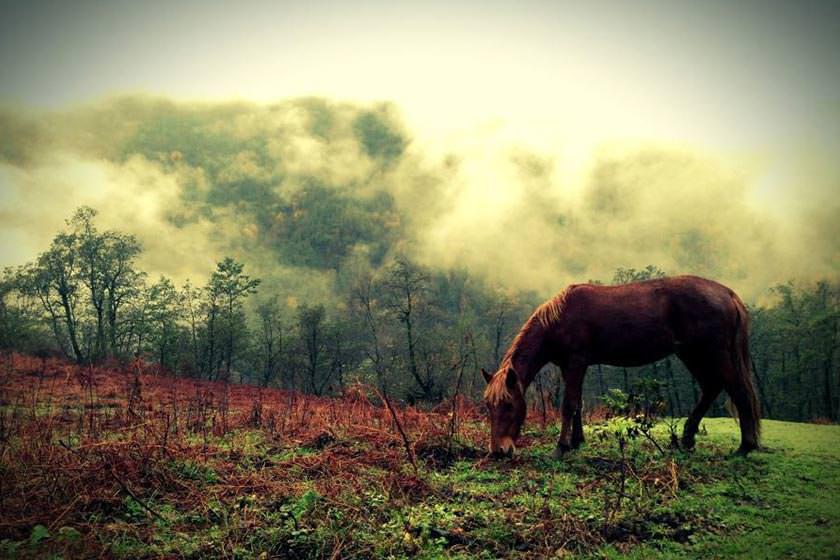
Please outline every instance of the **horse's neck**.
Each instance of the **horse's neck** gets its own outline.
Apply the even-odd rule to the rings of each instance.
[[[512,360],[512,364],[520,379],[523,385],[523,390],[527,388],[532,382],[540,370],[548,361],[545,357],[545,353],[542,348],[545,335],[545,327],[534,321],[526,325],[526,329],[519,338],[516,350],[513,355]]]

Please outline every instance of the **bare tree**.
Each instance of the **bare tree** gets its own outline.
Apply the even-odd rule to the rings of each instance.
[[[367,274],[357,283],[352,292],[354,301],[361,313],[366,330],[368,340],[365,346],[365,352],[373,367],[377,385],[384,394],[388,394],[388,378],[386,374],[386,368],[381,330],[380,326],[381,320],[381,314],[377,308],[377,301],[374,296],[374,281],[372,276]]]
[[[279,370],[284,349],[284,331],[279,302],[275,296],[257,306],[256,312],[259,320],[256,335],[256,342],[260,372],[260,382],[263,387],[268,387],[271,382],[276,379]]]
[[[322,395],[330,380],[331,372],[327,367],[326,348],[325,308],[321,305],[312,306],[302,305],[298,311],[298,332],[303,354],[305,360],[304,369],[306,376],[306,389],[310,392],[317,395]]]
[[[406,352],[409,372],[417,384],[424,398],[431,398],[433,393],[433,384],[428,375],[422,375],[418,364],[416,323],[423,296],[427,290],[429,278],[420,268],[403,258],[398,258],[390,268],[385,283],[387,290],[389,308],[404,326],[406,345]]]

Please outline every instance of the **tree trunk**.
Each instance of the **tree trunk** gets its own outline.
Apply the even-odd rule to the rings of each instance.
[[[411,318],[411,305],[409,296],[409,303],[408,312],[404,314],[404,322],[406,326],[406,333],[408,349],[409,366],[410,372],[422,391],[425,399],[431,398],[431,386],[423,380],[419,373],[416,357],[416,351]]]
[[[208,324],[208,340],[207,363],[207,375],[209,380],[214,380],[215,352],[216,354],[215,345],[215,340],[216,336],[215,329],[216,312],[215,308],[211,308]]]
[[[65,322],[70,340],[75,359],[79,364],[84,363],[84,355],[79,344],[76,329],[75,320],[70,303],[68,294],[66,290],[59,291],[65,318]]]
[[[230,378],[233,349],[233,298],[230,296],[228,304],[228,332],[225,361],[225,367],[226,377]]]

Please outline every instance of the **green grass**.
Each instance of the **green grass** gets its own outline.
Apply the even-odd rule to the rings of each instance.
[[[154,517],[127,496],[117,512],[88,519],[85,526],[34,527],[29,540],[0,543],[0,555],[11,557],[73,557],[86,554],[79,546],[80,532],[95,535],[111,557],[221,557],[248,558],[312,558],[331,557],[378,558],[541,558],[545,557],[616,558],[839,558],[840,549],[840,427],[765,421],[763,441],[768,450],[744,458],[731,456],[739,441],[737,425],[730,419],[705,419],[695,452],[661,456],[651,445],[638,440],[629,446],[628,459],[644,481],[628,478],[621,507],[605,512],[605,505],[615,504],[619,480],[619,452],[613,440],[599,437],[597,427],[587,429],[587,445],[560,461],[550,459],[557,428],[526,431],[531,442],[514,461],[491,462],[463,457],[446,467],[423,463],[417,476],[407,463],[399,474],[366,462],[352,463],[352,472],[326,477],[320,470],[301,467],[300,460],[316,459],[322,450],[306,448],[275,449],[257,433],[243,430],[211,442],[225,452],[200,461],[173,460],[159,466],[159,472],[197,488],[208,497],[201,510],[187,509],[161,491],[148,498],[148,503],[161,517]],[[226,492],[223,472],[247,472],[267,468],[278,477],[291,475],[295,483],[280,490]],[[367,452],[359,442],[344,442],[357,457]],[[661,442],[668,441],[664,423],[654,431]]]
[[[731,459],[733,473],[752,470],[760,474],[739,485],[739,478],[725,479],[705,489],[701,496],[732,498],[720,500],[723,516],[741,528],[735,534],[705,537],[684,556],[721,556],[751,558],[840,558],[840,426],[832,426],[792,423],[768,420],[763,423],[763,442],[768,451],[755,454],[746,459]],[[738,437],[737,427],[730,419],[712,419],[705,421],[711,440],[735,445]],[[686,495],[685,501],[698,498]]]
[[[740,440],[737,426],[730,418],[704,419],[708,435],[699,439],[697,452],[686,460],[686,467],[709,474],[716,469],[715,480],[682,492],[670,507],[672,511],[690,510],[707,513],[717,526],[713,532],[699,532],[685,544],[652,540],[641,544],[619,555],[609,546],[594,551],[592,555],[620,558],[696,558],[700,557],[767,558],[840,558],[840,427],[767,420],[763,422],[763,442],[767,451],[752,454],[748,458],[724,457],[708,448],[734,449]]]

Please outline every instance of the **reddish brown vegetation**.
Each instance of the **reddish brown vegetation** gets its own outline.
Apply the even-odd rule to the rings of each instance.
[[[149,516],[158,516],[153,500],[165,494],[167,503],[182,511],[207,514],[209,500],[227,501],[251,494],[281,498],[299,493],[302,480],[308,480],[325,499],[335,499],[352,488],[371,487],[370,472],[379,472],[377,486],[410,499],[433,492],[423,479],[411,474],[404,442],[390,413],[368,388],[350,387],[341,398],[321,398],[287,391],[168,377],[140,364],[81,367],[53,359],[41,359],[13,354],[0,360],[0,538],[25,539],[37,523],[52,531],[66,524],[84,528],[92,515],[110,516],[130,499],[144,508]],[[460,396],[428,412],[401,406],[395,411],[408,439],[412,456],[433,466],[444,465],[459,457],[482,457],[486,435],[479,408]],[[210,461],[219,483],[211,486],[176,474],[172,463],[205,465]],[[259,432],[268,449],[257,458],[245,453],[246,442],[235,438],[246,429]],[[555,418],[554,410],[535,409],[535,421]],[[316,454],[296,454],[301,447],[321,450]],[[375,466],[380,470],[362,469],[355,466]]]

